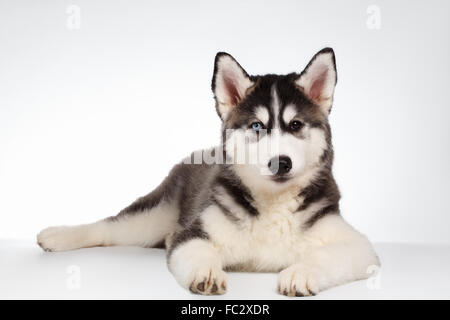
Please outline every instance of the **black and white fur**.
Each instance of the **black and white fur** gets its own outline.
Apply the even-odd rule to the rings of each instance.
[[[339,206],[340,195],[332,173],[333,152],[328,117],[331,109],[337,76],[333,49],[325,48],[316,54],[301,74],[249,76],[230,54],[217,53],[212,86],[216,102],[216,109],[223,123],[222,149],[208,150],[213,155],[226,160],[225,164],[213,163],[188,164],[186,160],[175,166],[168,176],[156,190],[137,200],[116,216],[87,225],[55,227],[45,229],[37,237],[39,245],[47,251],[63,251],[86,247],[123,245],[153,247],[165,244],[169,269],[183,287],[200,294],[224,294],[227,286],[227,275],[224,270],[279,272],[278,291],[287,296],[308,296],[333,286],[368,277],[367,268],[372,265],[379,265],[379,261],[368,239],[349,225],[340,215]],[[255,148],[270,140],[276,140],[278,144],[277,154],[268,149],[263,152],[258,163],[240,162],[233,157],[238,146],[233,141],[239,136],[247,138],[249,149]],[[280,172],[272,170],[269,165],[274,158],[285,169]],[[254,126],[264,128],[265,132],[253,130]]]

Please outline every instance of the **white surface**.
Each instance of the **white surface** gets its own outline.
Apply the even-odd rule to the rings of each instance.
[[[450,243],[450,203],[447,198],[450,187],[450,144],[448,87],[450,82],[450,0],[307,1],[289,0],[262,2],[257,0],[201,1],[118,1],[0,0],[0,216],[0,238],[32,238],[40,229],[53,225],[87,223],[115,214],[134,200],[157,186],[173,165],[196,149],[209,147],[219,142],[220,123],[215,111],[210,85],[216,51],[229,51],[250,74],[300,72],[315,52],[326,46],[334,47],[337,56],[338,81],[331,119],[336,156],[335,174],[343,195],[341,207],[345,218],[373,241],[388,242]],[[66,27],[73,17],[67,10],[70,4],[78,5],[81,14],[80,29],[74,30]],[[369,29],[370,5],[376,5],[380,12],[381,29]]]
[[[31,241],[3,240],[0,243],[0,299],[26,298],[93,299],[194,299],[212,298],[190,294],[179,286],[167,269],[164,250],[126,247],[93,248],[61,253],[45,253]],[[299,299],[450,299],[450,246],[383,244],[377,244],[376,249],[381,258],[382,268],[379,277],[379,290],[373,278],[368,286],[367,280],[352,283],[325,291],[314,297]],[[211,299],[290,299],[277,294],[275,290],[277,274],[229,273],[227,294]],[[79,269],[80,289],[72,289],[76,275],[70,271]]]

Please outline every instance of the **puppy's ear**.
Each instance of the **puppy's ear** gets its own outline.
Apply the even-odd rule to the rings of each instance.
[[[324,48],[314,56],[295,82],[300,88],[312,101],[318,105],[325,114],[329,114],[333,101],[333,96],[335,87],[337,80],[337,75],[334,51],[330,48]]]
[[[216,108],[218,113],[222,120],[226,120],[231,110],[241,102],[245,96],[248,88],[250,88],[253,84],[249,76],[246,72],[232,56],[223,52],[218,52],[215,58],[214,72],[212,82],[212,88],[216,101]]]

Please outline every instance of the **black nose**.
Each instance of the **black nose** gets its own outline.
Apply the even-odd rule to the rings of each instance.
[[[283,175],[287,173],[291,170],[292,166],[292,162],[290,158],[287,156],[278,156],[280,157],[275,157],[270,160],[268,164],[268,166],[271,172],[276,175]]]

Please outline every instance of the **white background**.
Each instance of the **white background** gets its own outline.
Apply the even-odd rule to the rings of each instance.
[[[228,51],[252,74],[300,72],[315,52],[326,46],[335,48],[339,78],[331,120],[336,157],[335,174],[343,195],[342,212],[346,219],[376,242],[399,242],[450,243],[450,205],[448,197],[450,178],[449,82],[450,78],[449,1],[172,1],[0,1],[0,238],[32,238],[41,229],[50,225],[87,223],[112,215],[156,186],[175,163],[194,150],[214,145],[219,142],[220,122],[215,110],[210,85],[216,51]],[[72,3],[81,9],[81,29],[72,31],[67,25],[70,15],[65,11]],[[376,5],[381,11],[381,29],[375,30],[367,27],[369,5]]]

